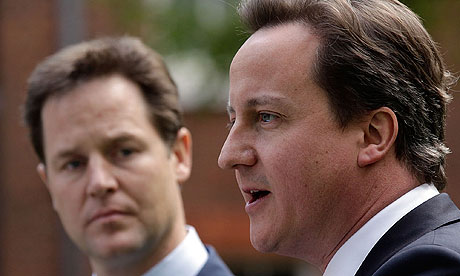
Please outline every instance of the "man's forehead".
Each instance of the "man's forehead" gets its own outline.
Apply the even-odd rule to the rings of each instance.
[[[316,60],[318,47],[320,42],[318,38],[310,32],[309,28],[302,24],[298,23],[288,23],[277,26],[265,28],[259,30],[248,39],[239,50],[235,56],[230,67],[230,86],[234,86],[237,90],[241,89],[241,85],[248,84],[247,80],[250,80],[253,76],[258,75],[274,74],[287,75],[278,80],[285,79],[286,82],[290,82],[289,77],[297,77],[299,73],[305,76],[311,75],[312,67]],[[251,85],[258,85],[256,82]]]
[[[262,48],[266,51],[270,51],[276,54],[279,49],[283,49],[283,53],[288,49],[290,50],[287,52],[292,52],[292,46],[307,48],[316,47],[319,40],[313,33],[308,26],[302,23],[292,22],[273,26],[265,27],[257,31],[250,36],[242,46],[238,52],[243,51],[247,48]]]
[[[129,80],[120,75],[114,74],[112,75],[102,76],[85,81],[63,92],[55,94],[47,99],[43,106],[42,112],[48,109],[67,111],[75,110],[78,114],[80,110],[92,111],[100,109],[114,109],[116,110],[129,108],[132,109],[137,109],[145,104],[142,96],[137,86]],[[127,104],[131,102],[135,103],[135,107]]]
[[[113,78],[109,80],[103,79],[96,79],[94,83],[88,82],[71,91],[58,97],[51,97],[45,102],[42,112],[43,134],[45,142],[49,139],[66,141],[66,145],[71,142],[76,145],[80,142],[75,137],[86,138],[91,134],[92,139],[96,138],[107,140],[119,139],[140,135],[139,131],[144,128],[151,125],[150,119],[145,102],[138,88],[133,84],[123,79]],[[63,153],[70,150],[62,149]]]

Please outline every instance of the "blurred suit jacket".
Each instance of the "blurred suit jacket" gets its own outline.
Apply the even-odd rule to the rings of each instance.
[[[395,224],[377,243],[370,252],[355,275],[360,276],[411,276],[415,275],[420,276],[460,276],[460,211],[447,194],[439,194],[419,206],[410,212]]]
[[[220,257],[216,252],[212,246],[206,245],[206,248],[208,252],[209,256],[207,261],[202,269],[198,274],[197,276],[234,276],[234,275],[229,269]]]

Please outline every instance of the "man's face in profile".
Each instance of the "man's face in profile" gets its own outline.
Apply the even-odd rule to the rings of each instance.
[[[164,142],[150,122],[146,104],[138,87],[130,81],[118,75],[100,77],[81,84],[67,93],[47,99],[42,113],[46,166],[39,166],[39,173],[46,183],[52,197],[53,205],[72,240],[90,257],[105,258],[112,257],[139,250],[148,250],[158,245],[178,219],[182,209],[178,181],[186,180],[177,175],[178,160],[174,148],[170,149]]]
[[[355,133],[339,127],[329,106],[326,93],[316,85],[310,76],[319,42],[304,25],[293,23],[259,30],[243,45],[233,60],[230,71],[229,113],[231,124],[231,128],[219,158],[220,168],[235,169],[237,181],[246,203],[246,210],[250,219],[251,241],[255,248],[263,252],[275,252],[285,255],[294,255],[301,246],[298,241],[303,241],[312,247],[320,246],[326,234],[331,228],[340,227],[341,218],[337,218],[334,212],[335,208],[342,208],[350,186],[347,174],[356,163],[355,146],[352,141],[357,140]]]

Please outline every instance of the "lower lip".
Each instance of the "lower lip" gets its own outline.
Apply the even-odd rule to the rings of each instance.
[[[270,193],[265,196],[260,198],[252,202],[247,202],[245,208],[246,213],[251,214],[255,213],[257,211],[261,208],[263,207],[264,203],[268,200],[271,195],[271,193]]]
[[[127,214],[123,213],[112,213],[98,217],[92,221],[92,223],[96,222],[101,223],[107,223],[115,221],[123,218],[128,216]]]

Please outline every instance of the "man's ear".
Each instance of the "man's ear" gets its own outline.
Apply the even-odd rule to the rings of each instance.
[[[50,194],[53,206],[53,207],[56,211],[55,205],[55,202],[51,192],[49,188],[49,184],[46,171],[46,165],[42,162],[38,164],[36,169],[39,176],[43,183],[47,186],[49,194]]]
[[[371,112],[366,118],[364,129],[364,138],[363,145],[359,151],[358,158],[358,167],[364,167],[373,164],[384,158],[385,156],[390,150],[394,144],[398,133],[398,122],[395,113],[390,108],[382,107]]]
[[[190,131],[186,128],[182,127],[178,132],[177,138],[173,147],[173,153],[176,158],[177,162],[175,165],[176,175],[179,183],[186,181],[189,177],[191,173],[192,161],[192,139]]]
[[[45,185],[49,185],[47,183],[47,179],[46,168],[45,164],[41,162],[41,163],[38,164],[36,169],[38,174],[40,178],[45,184]]]

